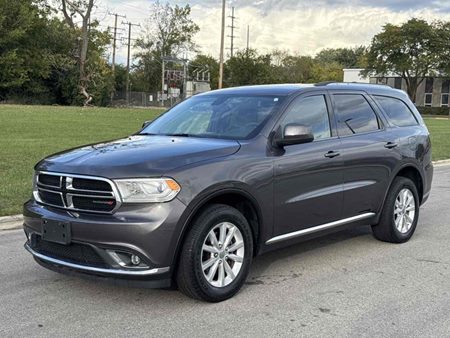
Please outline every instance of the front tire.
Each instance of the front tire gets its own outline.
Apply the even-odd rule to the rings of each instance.
[[[378,225],[372,226],[373,236],[379,240],[394,243],[403,243],[409,240],[414,234],[418,221],[420,204],[416,185],[410,179],[403,177],[396,177],[388,193]]]
[[[209,206],[195,219],[182,247],[177,274],[177,283],[180,291],[191,297],[211,302],[219,302],[230,298],[237,293],[245,282],[253,258],[253,238],[251,229],[245,217],[236,209],[227,205],[215,204]]]

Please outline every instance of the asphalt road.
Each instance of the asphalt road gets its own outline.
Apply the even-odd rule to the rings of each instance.
[[[428,202],[422,207],[418,228],[412,240],[406,244],[396,245],[379,242],[372,238],[369,227],[346,231],[267,254],[256,259],[248,282],[241,292],[231,300],[217,304],[210,304],[192,300],[175,291],[123,288],[60,275],[39,267],[23,249],[24,236],[22,231],[7,231],[0,233],[0,337],[35,336],[227,336],[276,336],[427,337],[450,336],[450,166],[436,168],[432,194]]]

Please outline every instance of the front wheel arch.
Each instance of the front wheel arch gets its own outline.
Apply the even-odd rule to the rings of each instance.
[[[173,266],[173,271],[177,270],[180,257],[181,248],[192,224],[192,222],[199,213],[210,204],[218,203],[232,206],[239,210],[249,222],[252,231],[254,247],[253,254],[255,257],[259,251],[261,244],[261,228],[263,223],[261,210],[258,203],[251,193],[242,188],[234,187],[222,187],[199,194],[197,198],[192,201],[181,218],[183,224],[181,233],[176,243]],[[241,205],[243,206],[244,210],[242,209]]]

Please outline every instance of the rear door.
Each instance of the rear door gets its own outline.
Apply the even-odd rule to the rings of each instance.
[[[398,159],[398,154],[395,150],[395,140],[390,140],[391,135],[385,129],[386,122],[382,117],[374,101],[364,92],[335,91],[331,93],[334,113],[337,121],[337,129],[341,144],[341,152],[344,166],[343,203],[343,218],[346,218],[369,212],[378,212],[389,184],[390,175]]]
[[[343,198],[342,189],[343,180],[342,159],[339,155],[340,149],[340,142],[337,137],[330,109],[331,104],[326,92],[315,92],[297,97],[290,105],[276,128],[282,128],[289,123],[296,123],[311,127],[315,138],[313,142],[288,146],[274,160],[275,179],[274,184],[274,205],[275,227],[274,235],[284,234],[341,219]]]

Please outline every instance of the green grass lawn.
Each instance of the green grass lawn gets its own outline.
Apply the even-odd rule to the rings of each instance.
[[[126,136],[140,129],[143,122],[155,118],[162,110],[149,109],[88,108],[70,107],[37,106],[0,105],[0,216],[20,213],[22,204],[31,194],[31,183],[34,164],[47,155],[69,148],[82,145]],[[450,159],[450,120],[444,119],[428,119],[426,121],[432,136],[433,150],[433,160]]]
[[[59,151],[77,146],[126,136],[140,129],[144,121],[153,119],[162,112],[156,109],[88,108],[49,106],[0,105],[0,216],[20,213],[23,202],[30,196],[31,183],[34,165],[41,159],[46,156]]]
[[[450,119],[444,118],[426,118],[424,119],[429,130],[430,131],[432,144],[433,160],[439,160],[450,159]]]

